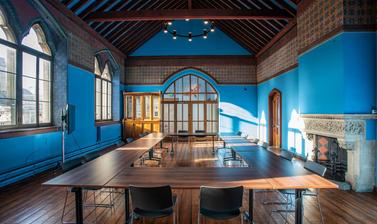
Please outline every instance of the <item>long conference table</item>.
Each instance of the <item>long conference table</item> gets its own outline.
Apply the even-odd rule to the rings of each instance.
[[[308,188],[322,189],[338,188],[336,184],[308,171],[301,166],[279,157],[263,148],[251,143],[242,137],[229,134],[218,135],[224,142],[224,146],[232,149],[248,163],[248,167],[231,168],[221,167],[175,167],[171,168],[157,167],[132,167],[133,163],[145,153],[158,144],[162,145],[162,141],[170,134],[158,133],[153,133],[123,146],[81,166],[60,175],[44,183],[43,186],[70,187],[75,194],[76,222],[83,223],[83,189],[90,187],[117,188],[125,189],[125,223],[129,223],[130,211],[128,189],[130,185],[149,186],[169,185],[174,189],[199,189],[202,185],[223,187],[242,186],[249,191],[249,207],[248,216],[249,222],[253,223],[253,212],[254,190],[273,189],[295,189],[295,223],[303,223],[303,191]]]

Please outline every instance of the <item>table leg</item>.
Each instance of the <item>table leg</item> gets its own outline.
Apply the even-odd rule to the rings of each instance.
[[[83,223],[83,209],[82,192],[82,188],[80,187],[76,187],[78,188],[73,188],[72,190],[75,194],[75,199],[76,217],[76,223],[81,224]]]
[[[125,193],[124,191],[125,197],[125,222],[126,224],[130,223],[130,215],[129,200],[129,189],[127,188],[125,188]]]
[[[171,149],[170,154],[173,155],[174,153],[174,146],[175,138],[173,135],[171,145]]]
[[[249,189],[249,223],[253,223],[253,205],[254,197],[254,193],[253,189]]]
[[[302,198],[303,190],[301,189],[296,189],[295,192],[295,224],[302,224],[303,222],[303,196]]]

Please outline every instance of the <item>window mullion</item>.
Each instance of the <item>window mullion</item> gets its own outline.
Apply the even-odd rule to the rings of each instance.
[[[22,49],[21,51],[19,47],[16,50],[16,118],[17,116],[16,125],[18,127],[22,126],[23,121],[22,118],[22,101],[23,97],[22,90],[23,87],[22,82],[22,72],[23,74],[22,67],[23,62],[22,57]]]
[[[39,70],[39,66],[40,60],[39,56],[37,56],[36,71],[36,126],[39,126],[40,125],[39,118],[39,72],[40,72]]]

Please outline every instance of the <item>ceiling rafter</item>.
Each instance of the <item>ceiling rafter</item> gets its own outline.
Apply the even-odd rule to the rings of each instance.
[[[141,30],[137,29],[140,32],[138,33],[136,33],[135,36],[142,36],[138,34],[140,33],[141,32],[145,34],[141,37],[145,37],[146,41],[149,40],[149,39],[160,31],[161,31],[162,27],[162,25],[160,21],[157,21],[154,26],[156,28],[152,30],[154,31],[149,32],[145,32],[146,28],[145,28]],[[166,6],[168,7],[181,8],[186,7],[186,4],[181,2],[174,2],[174,4],[172,5]],[[125,38],[126,42],[129,41],[128,42],[129,45],[132,45],[132,41],[137,42],[139,38],[132,38],[134,39],[129,38]],[[142,22],[147,24],[151,22]],[[128,34],[128,36],[131,36],[131,34]]]
[[[75,4],[71,7],[71,10],[76,14],[77,9],[78,10],[84,5],[90,1],[91,0],[83,0],[81,1],[80,1]]]
[[[98,13],[94,13],[88,16],[86,20],[89,21],[114,22],[115,21],[145,21],[164,20],[187,19],[201,19],[222,20],[245,19],[289,19],[294,17],[289,16],[285,11],[281,10],[238,10],[234,10],[206,9],[195,9],[187,10],[189,9],[171,10],[150,10],[128,11],[115,11]]]
[[[108,0],[61,0],[59,1],[79,17],[88,23],[94,30],[120,50],[127,55],[133,52],[143,44],[163,29],[161,21],[190,18],[195,19],[207,19],[214,20],[216,27],[249,51],[256,54],[269,48],[272,42],[277,39],[282,31],[292,26],[292,20],[296,15],[296,7],[300,0],[157,0],[124,0],[120,1]]]
[[[112,10],[131,10],[133,9],[138,10],[143,8],[144,4],[141,2],[137,0],[133,1],[132,0],[130,1],[121,1],[117,3],[113,8],[112,6]],[[96,27],[96,31],[102,34],[103,34],[104,30],[115,27],[115,26],[119,25],[119,22],[110,22],[112,23],[106,22],[102,22],[102,23],[100,26]],[[152,0],[147,0],[150,1]],[[90,16],[89,14],[88,16]]]
[[[132,24],[128,22],[117,22],[115,23],[114,21],[114,24],[118,24],[114,27],[120,27],[119,29],[111,33],[109,37],[110,40],[115,38],[113,37],[116,36],[120,34],[125,32],[125,28],[127,28],[128,24]],[[156,5],[156,8],[158,8],[166,6],[166,4],[164,4],[168,1],[166,0],[162,2],[159,3],[161,4]],[[107,34],[105,30],[104,33],[104,35],[107,36],[108,34],[108,32]],[[153,2],[155,3],[159,2],[157,1]],[[169,4],[169,1],[168,2]],[[154,7],[154,4],[153,5]]]

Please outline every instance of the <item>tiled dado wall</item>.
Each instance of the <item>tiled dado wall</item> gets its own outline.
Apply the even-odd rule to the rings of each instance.
[[[256,84],[256,64],[253,58],[246,56],[220,56],[202,57],[198,56],[196,57],[130,57],[127,61],[125,75],[126,84],[145,84],[150,85],[157,84],[161,84],[172,75],[186,68],[196,68],[207,74],[217,81],[220,84]]]
[[[297,19],[294,26],[271,47],[259,56],[257,62],[257,82],[259,83],[274,77],[296,66],[297,66],[297,56],[301,54],[331,37],[342,31],[361,31],[376,30],[376,6],[377,4],[375,0],[308,0],[303,2],[299,5]]]

